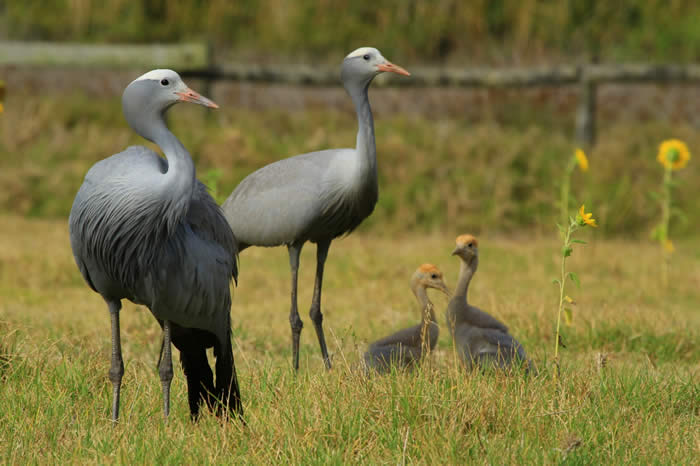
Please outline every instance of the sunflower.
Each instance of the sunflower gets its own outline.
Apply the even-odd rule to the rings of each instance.
[[[677,170],[683,168],[691,158],[690,153],[686,145],[683,141],[676,139],[670,139],[662,142],[659,148],[657,158],[658,162],[668,169]]]
[[[670,239],[666,239],[666,240],[663,245],[666,252],[670,253],[674,252],[675,248],[673,243]]]
[[[588,159],[587,158],[583,150],[579,148],[580,149],[576,149],[575,153],[575,157],[579,167],[580,168],[582,172],[587,172],[589,167]]]
[[[583,204],[580,209],[577,217],[577,221],[580,226],[588,225],[592,227],[597,227],[596,220],[592,218],[592,213],[585,213],[585,207]]]

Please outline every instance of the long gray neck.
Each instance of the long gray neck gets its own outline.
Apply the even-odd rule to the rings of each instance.
[[[373,117],[368,96],[368,88],[371,81],[366,82],[368,83],[347,85],[347,90],[354,104],[358,121],[358,130],[356,142],[356,151],[362,174],[364,179],[368,175],[376,178],[376,150]]]
[[[412,289],[421,307],[422,317],[424,321],[428,320],[433,322],[437,322],[436,317],[434,311],[434,307],[428,297],[427,292],[425,287],[418,284],[412,284]]]
[[[470,264],[467,264],[463,259],[461,260],[459,277],[456,286],[455,291],[453,296],[457,297],[461,297],[467,302],[467,298],[468,288],[472,278],[476,270],[478,263],[478,259],[473,258]]]
[[[170,230],[187,212],[194,190],[196,177],[194,163],[188,152],[173,133],[169,131],[163,120],[159,118],[151,124],[148,133],[149,138],[161,148],[168,161],[168,169],[158,180],[153,183],[154,196],[163,204],[163,211]]]

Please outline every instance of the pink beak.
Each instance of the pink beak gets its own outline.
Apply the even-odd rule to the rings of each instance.
[[[188,88],[183,92],[175,92],[180,98],[181,101],[202,105],[206,107],[213,108],[219,108],[219,106],[208,98],[202,96],[198,93]]]
[[[406,76],[410,76],[409,72],[400,66],[394,64],[388,61],[387,62],[377,65],[377,70],[384,72],[391,72]]]

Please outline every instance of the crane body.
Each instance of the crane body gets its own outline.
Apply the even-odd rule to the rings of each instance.
[[[112,362],[109,374],[114,386],[112,420],[118,420],[120,387],[123,374],[119,321],[122,298],[148,307],[163,329],[163,347],[159,367],[163,390],[165,416],[169,413],[169,393],[172,376],[171,341],[179,350],[188,385],[188,395],[191,414],[195,418],[203,401],[212,406],[217,399],[233,413],[242,414],[242,409],[231,344],[230,305],[230,280],[237,277],[237,248],[235,238],[220,209],[203,184],[196,180],[194,163],[184,147],[167,128],[163,119],[164,112],[175,103],[185,101],[216,108],[216,104],[187,88],[177,74],[170,70],[154,70],[133,81],[125,90],[122,100],[125,117],[136,132],[157,144],[164,152],[166,159],[144,146],[133,146],[97,163],[89,170],[74,200],[69,220],[71,245],[76,263],[88,285],[103,297],[110,311],[112,330]],[[206,350],[213,346],[216,359],[216,384],[206,357]]]
[[[322,325],[321,298],[324,268],[332,239],[351,232],[372,213],[378,199],[377,166],[373,119],[367,92],[372,79],[381,72],[393,72],[404,75],[410,75],[404,69],[387,61],[376,48],[363,47],[349,54],[342,63],[341,79],[355,106],[358,122],[358,130],[355,148],[325,150],[295,156],[264,166],[246,177],[225,201],[222,207],[236,237],[241,251],[250,246],[272,247],[285,245],[288,249],[291,272],[291,306],[289,318],[292,332],[293,368],[299,370],[299,340],[303,324],[298,312],[297,295],[297,282],[300,252],[306,242],[317,243],[317,266],[313,297],[309,315],[314,324],[325,365],[329,370],[331,366]]]

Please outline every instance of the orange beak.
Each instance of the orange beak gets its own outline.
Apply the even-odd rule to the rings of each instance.
[[[394,64],[388,61],[387,62],[377,65],[377,70],[384,72],[391,72],[406,76],[410,76],[409,72],[400,66]]]
[[[180,98],[181,101],[186,102],[202,105],[206,107],[213,108],[219,108],[219,106],[208,98],[202,96],[198,93],[188,88],[183,92],[175,92]]]

